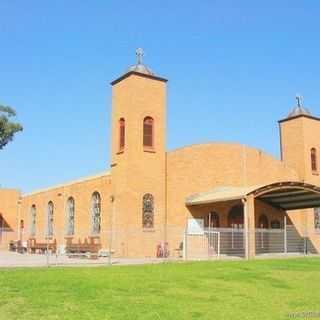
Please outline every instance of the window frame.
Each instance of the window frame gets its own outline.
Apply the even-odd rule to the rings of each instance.
[[[154,118],[150,116],[146,116],[143,120],[143,145],[144,151],[154,151],[155,147],[154,135],[155,131],[155,122]],[[151,130],[151,134],[146,133],[146,126],[150,126]],[[148,138],[151,142],[151,145],[145,143]],[[149,121],[152,123],[147,123]]]
[[[100,236],[101,232],[101,226],[102,208],[102,200],[100,192],[96,191],[94,191],[91,196],[91,235],[96,237]],[[95,219],[96,217],[97,219],[98,215],[95,214],[95,209],[98,208],[99,210],[99,227],[98,229],[100,230],[95,230]],[[94,199],[96,195],[97,197],[98,195],[98,200],[96,203]]]
[[[315,209],[314,207],[314,228],[315,232],[320,233],[320,207],[316,207]]]
[[[31,220],[30,227],[30,237],[35,237],[36,235],[36,221],[37,213],[37,209],[35,204],[33,204],[30,209],[30,216]]]
[[[125,124],[126,124],[125,118],[121,117],[119,120],[118,124],[119,132],[118,136],[119,141],[118,146],[118,152],[123,152],[125,148],[126,140],[126,128]]]
[[[66,236],[71,237],[75,235],[75,201],[74,197],[71,196],[67,199],[66,204],[66,228],[65,230]],[[73,228],[72,233],[68,232],[70,231],[70,212],[71,214],[70,208],[74,208],[73,209]],[[72,203],[72,207],[70,205],[71,201]]]
[[[154,199],[154,195],[150,193],[145,193],[142,198],[142,226],[144,230],[153,230],[154,228],[155,223],[154,222],[154,210],[155,206],[154,203],[155,203]],[[149,225],[146,223],[148,218],[148,215],[151,220],[151,224]],[[145,202],[150,201],[149,205]]]
[[[312,172],[316,173],[317,172],[318,172],[317,154],[317,149],[313,147],[312,149],[311,147],[310,154],[311,168]]]
[[[52,238],[54,235],[54,211],[55,207],[53,201],[49,201],[47,205],[47,238]],[[49,209],[52,207],[52,210]]]

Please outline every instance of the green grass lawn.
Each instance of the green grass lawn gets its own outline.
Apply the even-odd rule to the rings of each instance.
[[[320,313],[320,258],[301,258],[301,259],[224,262],[205,262],[134,266],[126,266],[75,268],[42,268],[0,269],[0,320],[21,319],[25,320],[36,319],[78,319],[134,319],[163,319],[167,320],[176,319],[186,320],[191,319],[289,319],[288,313],[312,311]]]

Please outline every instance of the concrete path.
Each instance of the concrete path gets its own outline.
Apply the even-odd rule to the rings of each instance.
[[[93,260],[86,258],[70,258],[64,255],[58,255],[60,256],[52,255],[48,256],[40,254],[21,254],[14,252],[4,251],[0,251],[0,268],[27,267],[36,267],[57,266],[100,266],[104,265],[106,266],[110,264],[110,262],[108,258],[101,257],[97,260]],[[129,265],[146,264],[161,263],[169,261],[168,260],[153,258],[112,258],[112,265]]]

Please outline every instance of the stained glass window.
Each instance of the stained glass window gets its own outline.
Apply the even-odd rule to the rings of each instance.
[[[148,193],[143,196],[143,217],[142,221],[143,225],[143,228],[153,228],[154,226],[154,200],[153,195]]]
[[[32,205],[30,212],[31,221],[30,228],[30,234],[31,236],[35,236],[36,232],[36,206],[34,205]]]
[[[67,215],[67,231],[67,235],[74,235],[75,216],[75,203],[74,198],[70,197],[67,201],[67,207],[66,205]]]
[[[98,192],[94,192],[92,196],[92,233],[95,234],[99,234],[101,229],[101,198],[99,193]]]
[[[54,205],[52,201],[51,200],[48,204],[47,211],[47,235],[49,236],[53,236],[53,231],[54,213]]]

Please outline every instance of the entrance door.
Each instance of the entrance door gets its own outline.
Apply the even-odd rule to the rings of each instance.
[[[243,231],[244,223],[243,206],[241,205],[236,205],[231,208],[229,212],[228,219],[228,227],[232,229],[229,232],[228,247],[227,249],[230,253],[235,254],[240,254],[244,253],[242,252],[244,248],[244,235]]]
[[[229,210],[228,221],[228,226],[231,228],[242,229],[244,225],[243,211],[243,207],[241,205],[237,205],[237,206],[232,207],[230,211]]]
[[[205,221],[205,225],[208,242],[209,251],[210,255],[216,255],[217,251],[217,245],[218,233],[213,229],[219,228],[220,224],[219,219],[219,215],[216,211],[212,211],[206,216]]]

